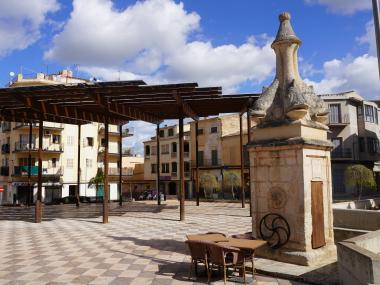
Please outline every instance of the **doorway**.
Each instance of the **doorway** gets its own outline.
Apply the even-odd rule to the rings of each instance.
[[[177,193],[177,187],[175,182],[170,182],[169,185],[169,195],[176,195]]]

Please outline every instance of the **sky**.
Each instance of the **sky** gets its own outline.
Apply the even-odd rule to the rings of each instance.
[[[297,35],[303,42],[299,52],[301,77],[313,86],[318,94],[354,90],[367,99],[380,99],[380,85],[377,62],[371,0],[269,0],[263,1],[241,0],[181,0],[144,0],[139,1],[125,0],[0,0],[0,85],[4,86],[11,80],[10,72],[29,74],[38,72],[53,73],[66,68],[73,70],[75,76],[88,79],[92,77],[105,81],[143,79],[149,84],[159,84],[185,82],[198,82],[200,86],[223,86],[223,94],[258,93],[274,79],[275,65],[275,55],[270,46],[278,29],[278,14],[287,10],[292,16],[292,25]],[[137,154],[142,152],[142,141],[153,135],[155,126],[141,122],[134,122],[129,125],[134,128],[135,136],[125,140],[124,145],[133,149]]]

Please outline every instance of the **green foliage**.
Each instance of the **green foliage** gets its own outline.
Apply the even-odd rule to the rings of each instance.
[[[229,171],[225,171],[223,177],[223,184],[227,187],[239,187],[241,183],[241,180],[240,171],[234,170],[227,170]]]
[[[373,172],[365,166],[360,164],[354,164],[356,165],[351,165],[346,168],[345,173],[345,182],[346,186],[351,187],[356,187],[358,198],[360,200],[362,193],[364,187],[374,189],[376,188],[376,183]]]
[[[104,174],[102,169],[100,168],[99,167],[96,176],[90,179],[88,185],[88,187],[90,187],[94,185],[96,186],[96,198],[97,200],[98,196],[99,185],[103,185],[104,183]]]
[[[204,190],[204,195],[206,199],[207,197],[206,188],[210,193],[214,190],[219,191],[220,189],[219,184],[215,175],[209,172],[206,172],[202,174],[200,178],[200,185]]]

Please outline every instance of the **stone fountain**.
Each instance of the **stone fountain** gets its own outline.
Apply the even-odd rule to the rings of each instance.
[[[327,138],[328,128],[326,124],[328,109],[326,105],[315,93],[313,87],[306,84],[299,75],[297,53],[302,41],[296,36],[290,21],[290,14],[285,12],[279,16],[280,26],[276,38],[272,44],[276,57],[276,76],[272,84],[266,88],[255,103],[251,111],[252,118],[257,123],[252,132],[253,139],[249,145],[249,151],[251,170],[252,223],[254,238],[267,238],[271,246],[258,251],[258,255],[281,261],[304,265],[313,265],[335,257],[337,252],[334,243],[333,226],[331,178],[331,163],[330,158],[331,144]]]

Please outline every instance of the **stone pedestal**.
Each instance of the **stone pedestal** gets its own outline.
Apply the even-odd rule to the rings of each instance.
[[[288,223],[290,230],[290,239],[283,247],[276,249],[264,248],[257,252],[257,255],[272,259],[303,265],[314,265],[336,256],[333,232],[331,173],[330,153],[331,147],[327,139],[327,130],[308,126],[296,122],[276,127],[256,128],[253,132],[254,141],[250,143],[249,151],[251,174],[251,185],[253,234],[256,238],[260,238],[260,221],[268,213],[280,214]],[[316,234],[319,240],[316,245]],[[325,241],[321,245],[321,239]]]

